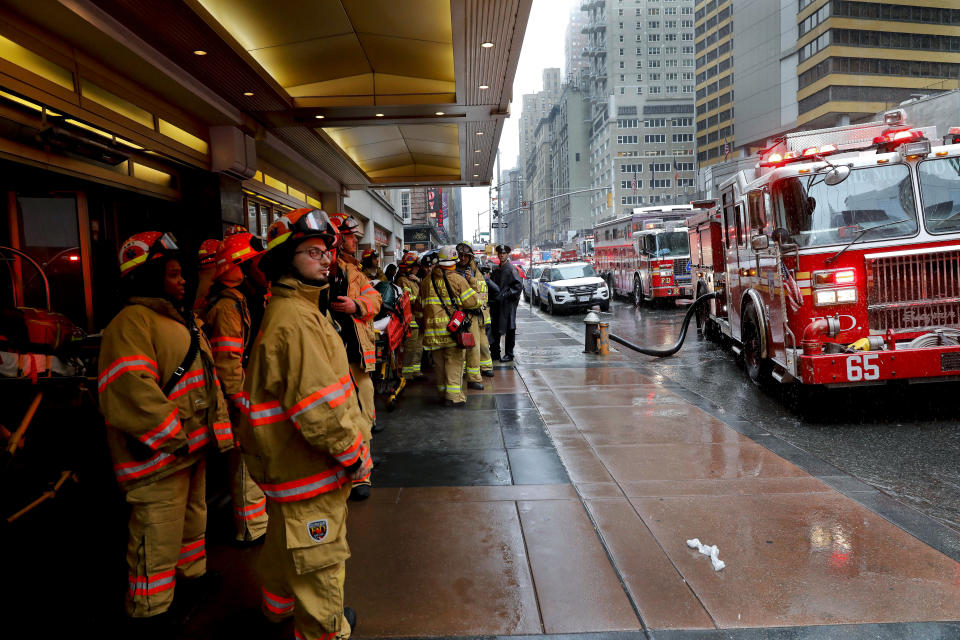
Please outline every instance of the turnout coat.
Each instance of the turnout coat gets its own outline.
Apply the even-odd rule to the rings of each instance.
[[[509,260],[505,260],[493,273],[494,279],[500,291],[499,296],[497,331],[501,334],[516,329],[516,312],[522,291],[522,281],[516,268]]]

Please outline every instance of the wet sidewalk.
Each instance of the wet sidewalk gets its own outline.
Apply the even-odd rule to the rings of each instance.
[[[446,409],[437,403],[432,381],[411,384],[393,413],[379,412],[388,427],[373,440],[378,463],[371,500],[350,506],[348,533],[353,555],[347,566],[347,603],[360,613],[356,638],[520,636],[585,638],[772,638],[960,638],[960,554],[950,533],[932,529],[911,509],[871,504],[873,489],[794,450],[746,422],[712,409],[688,392],[617,352],[605,358],[582,355],[580,341],[561,327],[524,311],[520,313],[516,366],[500,364],[483,392],[470,391],[465,409]],[[718,547],[726,568],[715,573],[709,558],[684,544],[690,537]],[[245,582],[240,599],[255,602],[255,579],[233,554],[229,569]],[[253,549],[242,564],[252,567],[257,550]]]

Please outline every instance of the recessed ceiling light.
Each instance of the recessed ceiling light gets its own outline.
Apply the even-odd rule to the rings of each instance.
[[[479,177],[479,174],[473,174],[473,177]]]
[[[489,86],[487,85],[479,85],[479,89],[481,90],[485,90],[489,88]]]
[[[323,119],[326,117],[323,115],[316,115],[315,118],[318,119]]]
[[[376,117],[384,117],[384,114],[382,113],[378,113],[374,115],[376,115]]]
[[[493,44],[495,43],[487,41],[489,42],[484,42],[480,45],[484,48],[491,48],[495,45]]]
[[[441,116],[445,115],[445,112],[441,111],[439,111],[434,115]]]
[[[481,131],[477,131],[476,134],[478,136],[482,136],[483,134],[483,132]]]
[[[205,50],[201,50],[197,49],[199,50],[194,50],[193,53],[198,56],[202,56],[207,55],[207,52]]]
[[[475,153],[479,153],[482,151],[479,149],[475,149]]]
[[[480,163],[475,163],[474,167],[475,166],[480,166]]]
[[[252,92],[247,91],[249,92],[244,92],[243,96],[252,96],[255,94]]]

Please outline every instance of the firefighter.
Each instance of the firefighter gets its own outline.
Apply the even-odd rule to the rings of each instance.
[[[406,252],[400,261],[396,283],[403,289],[408,292],[413,316],[411,321],[410,332],[404,344],[404,362],[402,370],[403,378],[420,378],[424,377],[421,372],[422,343],[422,335],[420,326],[423,321],[422,311],[419,299],[420,279],[415,275],[418,267],[418,259],[416,254],[412,252]]]
[[[362,272],[355,256],[359,240],[364,236],[360,224],[354,217],[339,215],[332,220],[338,231],[342,246],[337,257],[335,271],[331,278],[330,310],[339,327],[340,333],[346,347],[352,375],[357,385],[359,400],[365,421],[363,429],[365,443],[369,448],[372,433],[381,431],[383,427],[377,428],[374,404],[374,388],[369,373],[376,369],[376,358],[373,320],[379,311],[382,303],[381,296],[371,285],[368,279]],[[369,498],[371,482],[369,477],[357,481],[351,494],[351,499],[358,501]]]
[[[346,559],[350,556],[346,532],[347,500],[352,478],[368,474],[371,464],[361,429],[364,421],[353,386],[346,350],[327,311],[330,272],[336,246],[336,232],[324,211],[298,208],[277,219],[268,230],[268,249],[260,265],[271,281],[272,295],[251,352],[242,396],[243,409],[238,436],[246,465],[267,496],[268,528],[258,567],[261,583],[261,608],[268,620],[278,623],[293,616],[296,638],[348,638],[356,623],[356,614],[342,604]]]
[[[197,589],[206,573],[205,533],[206,523],[205,467],[204,448],[211,443],[226,451],[234,446],[226,405],[218,385],[210,344],[196,325],[191,311],[184,308],[185,285],[172,235],[150,230],[134,235],[123,244],[119,254],[123,308],[103,331],[98,380],[99,405],[106,422],[107,440],[118,481],[131,508],[126,559],[129,572],[126,611],[146,633],[169,631],[173,624],[168,613],[178,580],[182,589]]]
[[[372,282],[379,281],[383,282],[389,280],[385,274],[381,269],[379,263],[379,254],[373,249],[367,249],[362,252],[361,259],[361,263],[362,271],[367,278]]]
[[[464,367],[464,349],[458,347],[453,335],[448,329],[448,324],[458,309],[466,311],[479,308],[479,301],[476,293],[464,278],[455,272],[458,259],[457,249],[453,244],[441,248],[438,255],[438,264],[422,282],[419,297],[423,311],[423,349],[432,353],[438,392],[445,405],[451,407],[465,407],[466,399],[461,387]]]
[[[207,296],[212,285],[216,274],[216,253],[220,245],[220,240],[214,239],[207,239],[202,242],[199,249],[197,259],[197,290],[193,309],[198,312],[206,308],[207,304]]]
[[[483,316],[482,307],[483,301],[480,297],[480,292],[474,264],[472,247],[464,241],[456,245],[458,260],[456,268],[456,272],[464,278],[472,289],[477,292],[481,307],[471,311],[472,320],[470,324],[470,331],[474,338],[474,346],[465,350],[465,365],[468,389],[484,390],[481,374],[481,334],[483,330]],[[490,366],[492,370],[492,360]]]
[[[247,232],[241,231],[225,237],[216,254],[217,272],[215,282],[210,292],[210,301],[205,311],[204,328],[210,338],[218,377],[231,410],[231,424],[237,425],[239,416],[238,405],[242,394],[244,378],[244,356],[252,340],[252,321],[247,298],[242,289],[250,266],[265,248],[261,239]],[[261,542],[267,527],[266,499],[262,491],[251,478],[238,448],[229,453],[230,489],[234,511],[236,538],[239,543]],[[263,304],[254,294],[252,304]]]

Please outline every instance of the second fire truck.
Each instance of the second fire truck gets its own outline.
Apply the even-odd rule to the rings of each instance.
[[[636,208],[631,215],[597,224],[594,230],[594,262],[596,270],[607,281],[613,293],[625,297],[632,297],[635,303],[669,300],[690,296],[692,292],[688,239],[684,220],[695,207],[689,204],[656,207]]]
[[[763,155],[756,171],[741,171],[720,186],[720,199],[716,206],[688,219],[696,294],[719,292],[701,318],[706,333],[728,340],[742,356],[750,378],[757,381],[770,377],[782,382],[793,380],[812,385],[849,386],[900,380],[928,381],[960,377],[960,143],[960,128],[951,129],[944,139],[937,139],[935,130],[908,127],[900,110],[885,113],[883,121],[786,135]]]

